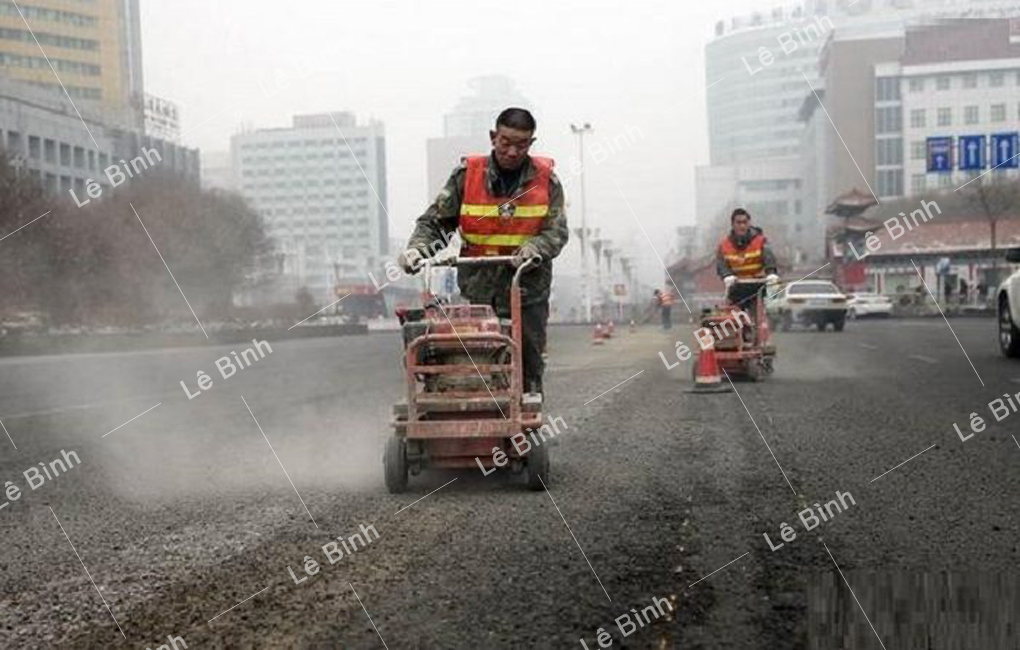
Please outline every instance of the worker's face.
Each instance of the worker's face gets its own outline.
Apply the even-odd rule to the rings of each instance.
[[[502,169],[510,171],[518,169],[524,162],[531,146],[535,140],[533,132],[516,129],[500,125],[496,131],[490,131],[490,137],[496,161]]]
[[[748,232],[750,220],[748,216],[744,215],[737,215],[732,222],[732,229],[734,233],[739,236],[743,236]]]

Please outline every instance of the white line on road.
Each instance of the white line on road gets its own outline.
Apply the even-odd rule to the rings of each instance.
[[[230,608],[219,614],[208,621],[207,620],[207,624],[211,623],[214,620],[227,613],[238,606],[260,594],[267,590],[270,587],[266,587],[266,588],[241,601]]]
[[[100,437],[104,438],[119,429],[123,427],[144,415],[162,404],[159,403],[144,412],[136,416],[130,420],[112,430],[106,434]]]
[[[158,393],[148,393],[122,399],[100,402],[96,402],[51,408],[49,409],[11,414],[6,414],[8,420],[58,414],[70,411],[79,410],[84,410],[107,407],[107,406],[146,399],[147,400],[153,397],[166,397],[171,394],[166,391]]]
[[[295,327],[303,323],[327,309],[335,305],[351,294],[349,293],[336,301],[324,307],[301,321],[290,327],[287,331],[289,331]]]
[[[746,552],[742,555],[723,566],[688,586],[688,588],[692,587],[695,585],[734,563],[748,554],[750,552]]]
[[[796,491],[792,485],[768,443],[754,419],[746,405],[740,396],[727,372],[723,368],[723,372],[737,396],[762,439],[783,475],[794,494],[797,495]]]
[[[860,343],[859,346],[865,349],[874,350],[880,349],[878,347],[878,346],[873,345],[864,343]]]
[[[22,229],[41,219],[51,213],[48,211],[40,216],[34,219],[30,222],[22,226],[2,237],[0,237],[0,241],[16,233]]]
[[[907,358],[916,359],[922,361],[929,364],[937,364],[938,360],[933,358],[922,355],[911,355]]]
[[[272,452],[283,470],[298,497],[306,511],[310,519],[317,529],[319,528],[311,514],[297,489],[271,444],[244,398],[241,396],[244,403],[260,431],[263,435]]]
[[[611,598],[605,588],[587,557],[566,521],[564,517],[540,475],[537,475],[545,490],[568,530],[589,566],[610,602],[612,602]]]
[[[405,507],[399,510],[394,514],[398,514],[404,510],[408,509],[422,500],[444,488],[448,485],[456,480],[456,477],[442,486],[431,492]]]
[[[595,398],[585,403],[585,406],[598,399],[608,393],[614,390],[623,384],[629,381],[644,372],[644,369],[634,375],[606,391],[601,394]]]
[[[0,420],[0,426],[2,426],[4,431],[7,435],[15,449],[16,450],[18,449],[17,448],[14,442],[9,433],[6,429],[6,427],[2,422],[2,420]]]
[[[883,648],[885,650],[885,646],[863,608],[860,602],[857,598],[831,553],[826,544],[823,541],[823,545],[826,549],[826,550],[844,581],[864,615]]]
[[[947,325],[950,329],[979,380],[982,386],[985,386],[984,382],[970,358],[942,310],[941,307],[929,288],[915,263],[911,258],[911,262],[915,269],[921,279],[922,283],[942,315]]]
[[[936,446],[937,442],[936,444],[934,444],[903,462],[873,479],[869,482],[873,482],[884,476],[894,470],[898,468]]]
[[[1011,434],[1011,437],[1013,437],[1015,443],[1017,444],[1018,448],[1020,448],[1020,442],[1018,442],[1014,435]]]
[[[372,625],[384,646],[388,650],[388,647],[371,617],[353,586],[353,584],[349,583],[356,597],[363,608]]]
[[[129,203],[139,222],[160,258],[181,294],[207,339],[209,338],[202,324],[198,318],[177,281],[154,242],[140,218],[133,204]]]
[[[50,510],[73,550],[78,558],[90,580],[106,606],[110,614],[121,633],[122,637],[126,639],[126,636],[116,619],[112,611],[88,570],[77,551],[71,542],[67,534],[52,508],[53,507],[49,507]]]

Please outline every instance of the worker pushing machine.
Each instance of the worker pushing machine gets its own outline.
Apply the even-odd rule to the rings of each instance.
[[[473,257],[513,255],[515,269],[534,257],[542,260],[535,267],[525,269],[521,278],[522,357],[525,392],[542,393],[543,361],[553,260],[566,245],[569,236],[562,186],[553,171],[553,159],[530,156],[528,152],[535,140],[536,121],[529,111],[519,108],[507,108],[499,114],[494,130],[489,132],[492,148],[490,155],[467,156],[453,172],[435,200],[417,221],[416,227],[397,263],[409,275],[417,271],[423,258],[434,256],[439,251],[436,242],[447,242],[454,231],[459,230],[462,240],[461,257]],[[515,270],[505,266],[468,266],[458,270],[458,284],[462,295],[472,303],[490,305],[502,319],[510,316],[510,288]]]
[[[773,286],[779,283],[775,258],[767,244],[767,240],[761,229],[750,225],[751,216],[744,208],[736,208],[731,215],[731,230],[719,243],[717,249],[717,272],[726,286],[727,301],[756,318],[757,311],[756,307],[758,288],[752,285],[737,283],[738,279],[746,279],[765,278],[767,285]]]

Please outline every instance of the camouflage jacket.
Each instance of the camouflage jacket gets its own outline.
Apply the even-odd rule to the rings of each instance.
[[[552,261],[567,244],[569,232],[565,210],[563,188],[555,174],[551,172],[549,182],[549,214],[544,220],[543,229],[527,242],[537,249],[543,260],[539,266],[525,272],[521,279],[522,305],[530,305],[548,301],[552,276]],[[444,247],[458,227],[467,165],[463,162],[453,172],[433,203],[418,220],[406,248],[416,250],[427,257],[433,256]],[[462,295],[472,302],[492,305],[502,314],[508,313],[509,295],[514,269],[507,265],[498,267],[462,268],[458,270],[458,282]],[[526,162],[515,186],[511,188],[500,188],[501,183],[494,159],[490,156],[486,180],[489,192],[494,196],[516,197],[535,174],[535,169],[530,160]]]

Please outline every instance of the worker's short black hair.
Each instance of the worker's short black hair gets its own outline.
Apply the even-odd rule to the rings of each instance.
[[[533,132],[537,129],[537,124],[532,114],[526,109],[514,107],[510,107],[503,110],[496,119],[496,128],[503,126],[523,131]]]
[[[747,216],[749,222],[751,219],[750,213],[743,208],[736,208],[731,214],[731,225],[737,216],[742,215]]]

